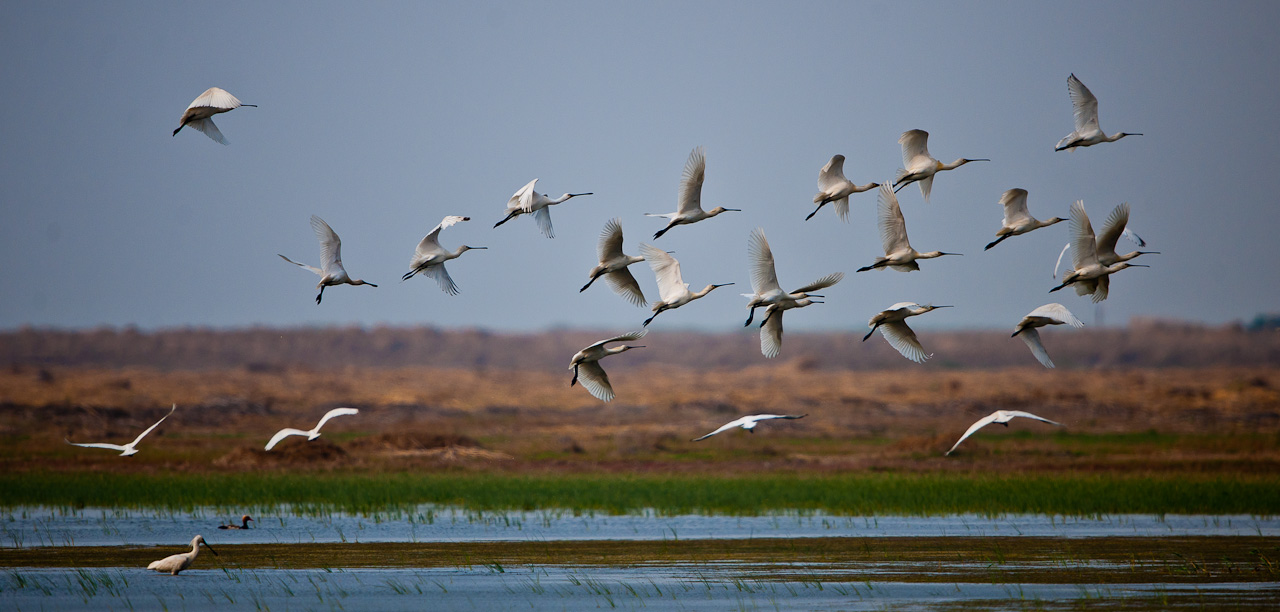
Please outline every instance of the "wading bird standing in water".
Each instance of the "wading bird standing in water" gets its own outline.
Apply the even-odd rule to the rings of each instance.
[[[631,264],[645,261],[644,257],[623,254],[623,234],[619,219],[615,218],[608,222],[601,233],[598,245],[598,254],[599,264],[589,272],[589,281],[580,289],[580,293],[586,290],[599,278],[603,276],[615,293],[623,297],[636,306],[647,306],[647,302],[637,281],[627,268]]]
[[[761,414],[742,417],[730,422],[707,434],[691,441],[700,441],[715,435],[734,428],[739,427],[751,433],[754,433],[754,429],[760,421],[779,419],[799,419],[808,416],[807,414],[799,415],[785,415]]]
[[[843,172],[843,165],[846,159],[844,155],[836,154],[820,171],[818,182],[819,192],[815,195],[813,201],[817,206],[805,219],[806,221],[815,216],[820,209],[828,203],[833,203],[835,211],[839,218],[846,223],[849,209],[849,195],[864,192],[880,186],[874,182],[863,185],[857,185],[846,178]]]
[[[986,417],[976,422],[969,428],[945,455],[950,455],[959,445],[962,442],[975,432],[988,424],[995,423],[1008,427],[1008,422],[1016,417],[1029,418],[1059,426],[1062,424],[1038,416],[1027,412],[1014,410],[1010,411],[998,410]]]
[[[200,547],[202,544],[217,557],[218,554],[204,539],[201,535],[196,535],[191,542],[192,552],[172,555],[163,559],[151,562],[146,569],[162,572],[167,572],[173,575],[177,575],[191,565],[198,555]]]
[[[306,436],[309,441],[317,439],[321,435],[320,430],[325,424],[329,420],[335,417],[358,414],[359,410],[354,408],[344,407],[332,409],[324,415],[313,429],[306,431],[290,428],[284,428],[277,432],[270,440],[265,447],[265,451],[270,451],[283,439],[290,436]]]
[[[677,225],[694,223],[717,215],[723,212],[742,210],[717,207],[709,211],[704,211],[701,206],[701,191],[705,176],[706,159],[703,147],[697,147],[691,153],[686,163],[679,186],[678,209],[675,213],[646,213],[646,216],[665,218],[669,220],[667,226],[655,233],[653,239],[655,240]]]
[[[960,255],[962,254],[937,251],[922,253],[912,248],[909,242],[904,219],[896,196],[887,184],[882,184],[880,188],[879,203],[879,228],[885,256],[878,257],[874,263],[857,270],[859,272],[890,267],[896,270],[906,272],[920,270],[916,260],[935,258],[947,255]]]
[[[469,221],[471,217],[455,216],[448,216],[419,242],[410,263],[412,269],[402,277],[402,281],[409,279],[420,272],[435,279],[440,288],[449,295],[458,295],[458,290],[444,265],[448,261],[456,258],[468,250],[488,248],[463,245],[453,252],[442,247],[438,241],[441,230],[463,221]]]
[[[927,147],[928,132],[916,128],[903,133],[899,139],[902,149],[904,168],[899,170],[896,181],[893,182],[894,193],[913,182],[918,182],[924,201],[929,201],[932,182],[936,173],[954,169],[971,162],[990,161],[989,159],[974,159],[960,158],[949,164],[944,164],[929,154]]]
[[[534,188],[539,179],[535,178],[511,196],[507,204],[507,216],[495,224],[495,228],[523,214],[531,214],[543,235],[550,239],[555,237],[550,215],[549,206],[562,203],[574,197],[592,195],[592,192],[572,194],[566,193],[556,199],[550,199],[547,195],[536,192]]]
[[[574,355],[568,368],[574,372],[570,386],[574,386],[580,379],[585,388],[595,397],[606,402],[611,401],[615,395],[607,375],[598,362],[605,357],[636,348],[644,348],[644,346],[625,345],[607,349],[605,345],[612,342],[621,342],[639,339],[646,334],[647,330],[635,331],[597,342],[581,350]]]
[[[200,131],[218,143],[227,146],[228,142],[211,119],[213,115],[226,112],[243,106],[252,107],[257,105],[243,104],[231,94],[217,87],[212,87],[204,92],[193,101],[184,112],[180,120],[180,125],[173,132],[174,137],[185,126],[189,126]]]
[[[170,412],[163,417],[140,434],[131,442],[123,446],[105,443],[73,443],[68,440],[63,439],[69,444],[81,447],[92,448],[101,448],[121,451],[120,456],[131,456],[137,453],[136,445],[146,436],[172,414],[176,409],[176,404],[174,404]]]
[[[1038,361],[1048,368],[1055,367],[1049,357],[1036,328],[1051,325],[1067,324],[1078,328],[1085,325],[1065,307],[1057,303],[1050,303],[1037,308],[1022,318],[1011,336],[1020,336],[1030,349]]]
[[[1139,133],[1128,133],[1120,132],[1108,137],[1100,128],[1098,118],[1098,100],[1091,92],[1075,75],[1071,74],[1068,79],[1068,89],[1073,108],[1075,130],[1057,143],[1055,151],[1067,150],[1072,152],[1078,147],[1090,146],[1105,142],[1113,142],[1130,135],[1143,135]]]
[[[1067,220],[1059,217],[1054,217],[1045,221],[1038,220],[1029,214],[1027,207],[1027,197],[1028,193],[1025,189],[1015,188],[1004,192],[998,202],[1003,206],[1004,215],[1001,229],[996,232],[998,238],[986,246],[984,250],[990,249],[1009,237],[1024,234],[1040,228],[1049,226]]]
[[[878,329],[893,348],[910,360],[920,363],[932,356],[925,353],[914,332],[905,322],[906,318],[923,314],[938,308],[946,308],[951,306],[936,306],[930,305],[922,306],[916,303],[904,302],[896,304],[874,316],[867,324],[872,328],[863,338],[864,342]]]
[[[343,284],[378,286],[358,279],[351,279],[344,268],[341,259],[341,242],[338,236],[327,223],[316,215],[312,215],[310,221],[311,225],[321,244],[321,259],[322,267],[318,268],[294,261],[281,254],[277,254],[285,261],[311,271],[322,278],[316,287],[319,291],[316,299],[317,306],[321,303],[324,287]]]
[[[705,296],[718,287],[731,285],[735,283],[710,284],[697,292],[690,291],[689,284],[683,282],[679,262],[669,254],[651,245],[641,244],[639,249],[655,274],[660,294],[660,300],[653,302],[651,309],[654,314],[642,323],[646,326],[657,316],[665,311],[677,308]]]

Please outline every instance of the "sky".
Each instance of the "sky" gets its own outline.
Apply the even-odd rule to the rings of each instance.
[[[1265,2],[980,2],[403,2],[319,2],[188,3],[12,2],[0,3],[0,250],[7,274],[0,295],[0,328],[327,326],[428,325],[528,332],[565,327],[634,330],[647,315],[599,283],[581,294],[605,222],[620,217],[629,254],[664,224],[642,213],[675,211],[678,179],[691,149],[704,145],[708,161],[702,204],[744,209],[671,231],[654,243],[674,252],[692,289],[711,283],[737,283],[656,319],[653,327],[710,331],[741,329],[748,292],[747,238],[753,227],[765,228],[783,287],[794,288],[835,271],[847,273],[820,304],[787,315],[787,330],[861,330],[878,310],[900,301],[955,305],[929,315],[925,328],[1012,328],[1021,316],[1044,303],[1060,301],[1090,325],[1122,325],[1137,316],[1220,324],[1280,310],[1280,209],[1276,202],[1280,84],[1280,4]],[[1052,293],[1051,267],[1068,238],[1068,222],[1013,238],[984,253],[1001,224],[1000,194],[1013,187],[1027,188],[1032,215],[1067,217],[1071,201],[1083,200],[1096,228],[1121,201],[1131,204],[1130,226],[1160,253],[1115,276],[1101,309],[1069,290]],[[928,204],[914,185],[899,193],[913,247],[964,254],[922,262],[920,272],[853,272],[881,255],[874,191],[852,196],[848,224],[827,207],[807,223],[819,170],[834,153],[846,155],[845,174],[857,183],[890,180],[902,164],[898,136],[910,128],[927,130],[931,154],[945,162],[961,157],[991,159],[937,175]],[[442,232],[444,246],[485,246],[446,264],[462,293],[449,297],[426,277],[400,282],[417,242],[447,214],[473,217]],[[1052,149],[1073,127],[1066,80],[1073,72],[1098,96],[1102,130],[1144,134],[1070,153]],[[307,221],[321,215],[341,235],[347,271],[380,287],[332,286],[316,306],[315,276],[276,257],[318,264],[320,249]],[[551,208],[557,238],[545,239],[528,216],[495,228],[512,193],[536,177],[541,193],[594,192]],[[228,147],[188,128],[171,136],[186,105],[211,85],[258,106],[215,116]],[[630,268],[651,300],[657,297],[653,275],[643,262]]]

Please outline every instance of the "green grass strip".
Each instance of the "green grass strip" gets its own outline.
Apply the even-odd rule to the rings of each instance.
[[[198,474],[19,473],[0,475],[0,506],[141,507],[186,510],[198,507],[268,507],[287,504],[356,512],[382,511],[422,504],[452,505],[474,510],[568,509],[622,514],[648,508],[664,514],[697,513],[756,514],[779,510],[821,511],[849,515],[904,515],[1032,513],[1074,515],[1120,514],[1236,514],[1273,515],[1280,512],[1280,476],[1198,477],[1187,476],[1041,475],[868,474],[806,477],[795,475],[727,476],[618,475],[372,474],[284,474],[278,473]]]

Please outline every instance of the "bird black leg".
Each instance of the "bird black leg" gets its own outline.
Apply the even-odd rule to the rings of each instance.
[[[576,364],[574,367],[574,374],[572,378],[570,386],[572,386],[571,387],[575,385],[578,378],[578,367]]]
[[[316,303],[318,306],[321,302],[324,289],[325,285],[322,285],[318,294],[316,298]]]

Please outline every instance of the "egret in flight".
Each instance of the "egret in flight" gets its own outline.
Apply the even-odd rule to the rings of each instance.
[[[570,386],[575,385],[580,379],[585,388],[595,397],[606,402],[611,401],[615,396],[607,374],[598,362],[605,357],[636,348],[644,348],[644,346],[624,345],[611,348],[604,347],[607,343],[637,340],[647,334],[647,329],[631,332],[597,342],[582,349],[573,356],[569,367],[574,373]]]
[[[659,290],[660,300],[653,302],[651,309],[654,314],[644,321],[643,326],[647,326],[653,319],[664,311],[677,308],[705,296],[718,287],[733,285],[735,283],[710,284],[697,292],[691,292],[687,283],[683,282],[679,262],[668,253],[648,244],[641,244],[639,249],[655,274]]]
[[[1029,214],[1027,207],[1027,189],[1014,188],[1004,192],[998,202],[1003,206],[1004,216],[1001,229],[996,234],[998,238],[986,246],[984,250],[990,249],[1009,237],[1024,234],[1040,228],[1049,226],[1067,220],[1063,218],[1056,217],[1043,221],[1038,220]]]
[[[835,212],[842,221],[847,221],[849,206],[848,198],[851,194],[864,192],[874,188],[879,187],[879,183],[872,182],[864,185],[858,185],[847,179],[843,172],[843,165],[846,159],[844,155],[836,154],[820,171],[818,182],[818,192],[814,197],[813,202],[817,205],[814,211],[805,218],[806,221],[813,217],[825,204],[834,203]]]
[[[922,253],[912,248],[908,239],[905,222],[896,196],[888,184],[882,184],[880,188],[879,203],[879,228],[885,255],[877,258],[873,264],[860,268],[857,272],[888,267],[905,272],[920,270],[916,260],[935,258],[947,255],[960,255],[962,254],[937,251]]]
[[[902,149],[904,168],[899,170],[896,181],[893,182],[894,193],[913,182],[918,182],[925,201],[929,201],[932,182],[936,173],[954,169],[971,162],[990,161],[989,159],[974,159],[960,158],[949,164],[945,164],[930,155],[927,148],[928,131],[914,129],[903,133],[899,139]]]
[[[1081,200],[1072,203],[1070,211],[1072,236],[1071,248],[1074,268],[1063,276],[1062,283],[1049,291],[1053,292],[1073,284],[1077,295],[1092,295],[1092,301],[1096,303],[1107,299],[1109,292],[1109,275],[1129,267],[1149,267],[1144,265],[1119,262],[1104,266],[1099,260],[1097,244],[1090,222]]]
[[[691,441],[700,441],[728,430],[738,427],[752,433],[759,422],[767,420],[780,419],[799,419],[808,416],[807,414],[799,415],[788,415],[761,414],[742,417],[730,422],[709,433]]]
[[[1085,325],[1065,307],[1057,303],[1050,303],[1037,308],[1022,318],[1011,336],[1020,336],[1030,349],[1037,360],[1047,368],[1055,368],[1054,364],[1049,357],[1036,328],[1051,325],[1068,324],[1077,328]]]
[[[623,297],[636,306],[644,306],[648,304],[637,281],[628,269],[628,265],[645,261],[645,257],[627,255],[622,251],[623,237],[620,219],[614,218],[606,224],[600,236],[598,247],[599,264],[589,272],[589,280],[579,291],[583,292],[599,278],[603,276],[615,293]]]
[[[320,436],[320,429],[331,419],[340,416],[353,415],[358,414],[359,410],[354,408],[344,407],[332,409],[324,415],[313,429],[306,431],[290,428],[284,428],[277,432],[269,441],[265,447],[265,451],[270,451],[283,439],[290,436],[306,436],[309,441],[314,440]]]
[[[163,417],[140,434],[131,442],[123,446],[105,443],[73,443],[68,440],[64,440],[69,444],[81,447],[92,448],[101,448],[121,451],[120,456],[131,456],[137,453],[136,445],[176,410],[176,404],[174,404],[170,412]]]
[[[167,572],[173,575],[177,575],[192,564],[198,555],[201,545],[205,546],[212,553],[217,557],[218,554],[204,539],[201,535],[196,535],[191,542],[192,550],[191,552],[172,555],[163,559],[151,562],[147,567],[148,570],[154,570],[160,572]]]
[[[878,329],[891,346],[908,359],[920,363],[931,357],[931,354],[926,354],[914,332],[905,322],[906,318],[923,314],[939,308],[952,307],[948,305],[940,306],[927,305],[923,306],[912,302],[904,302],[896,304],[872,317],[868,324],[871,329],[863,338],[864,342]]]
[[[1059,426],[1062,424],[1056,422],[1027,412],[1015,410],[997,410],[996,412],[975,422],[961,437],[945,455],[950,455],[959,445],[962,442],[975,432],[988,424],[995,423],[1003,425],[1007,427],[1009,421],[1016,417],[1029,418]]]
[[[1130,135],[1143,135],[1139,133],[1128,133],[1120,132],[1108,137],[1099,127],[1097,99],[1085,85],[1072,73],[1068,79],[1068,91],[1073,107],[1075,130],[1057,143],[1055,151],[1069,150],[1073,152],[1076,147],[1084,147],[1106,142],[1113,142]]]
[[[218,143],[228,145],[227,141],[212,120],[213,115],[226,112],[243,106],[252,107],[257,105],[243,104],[233,95],[218,87],[212,87],[205,91],[192,102],[184,112],[180,120],[180,125],[173,132],[174,137],[183,127],[189,126],[200,131]]]
[[[762,228],[757,228],[749,235],[748,246],[748,255],[752,282],[753,294],[741,294],[751,299],[748,304],[749,316],[743,326],[750,325],[756,308],[796,301],[803,299],[824,296],[812,292],[832,286],[844,278],[843,272],[833,273],[788,293],[783,291],[777,278],[774,257]]]
[[[402,277],[402,281],[409,279],[420,272],[435,279],[440,288],[449,295],[458,295],[458,289],[444,266],[445,262],[458,257],[467,250],[484,249],[488,247],[474,247],[463,245],[453,252],[442,247],[438,241],[441,230],[463,221],[469,221],[471,217],[457,216],[446,216],[439,224],[420,241],[410,262],[411,270]]]
[[[310,219],[311,225],[319,240],[321,247],[321,269],[294,261],[279,253],[278,256],[290,263],[311,271],[322,278],[317,286],[319,292],[316,298],[317,306],[321,303],[324,287],[343,284],[378,286],[358,279],[351,279],[343,266],[341,259],[341,242],[338,236],[327,223],[316,215],[312,215]]]
[[[523,214],[531,214],[543,235],[550,239],[555,237],[549,210],[550,206],[562,203],[574,197],[592,195],[592,192],[580,193],[566,193],[557,198],[553,199],[544,194],[536,192],[534,188],[539,179],[535,178],[511,196],[507,204],[507,216],[495,224],[495,228]]]
[[[705,175],[706,161],[703,147],[697,147],[691,153],[684,168],[679,188],[678,210],[673,213],[646,213],[646,216],[667,218],[669,224],[654,234],[653,239],[655,240],[677,225],[690,224],[713,217],[723,212],[742,210],[717,207],[709,211],[704,211],[701,206],[701,193]]]

